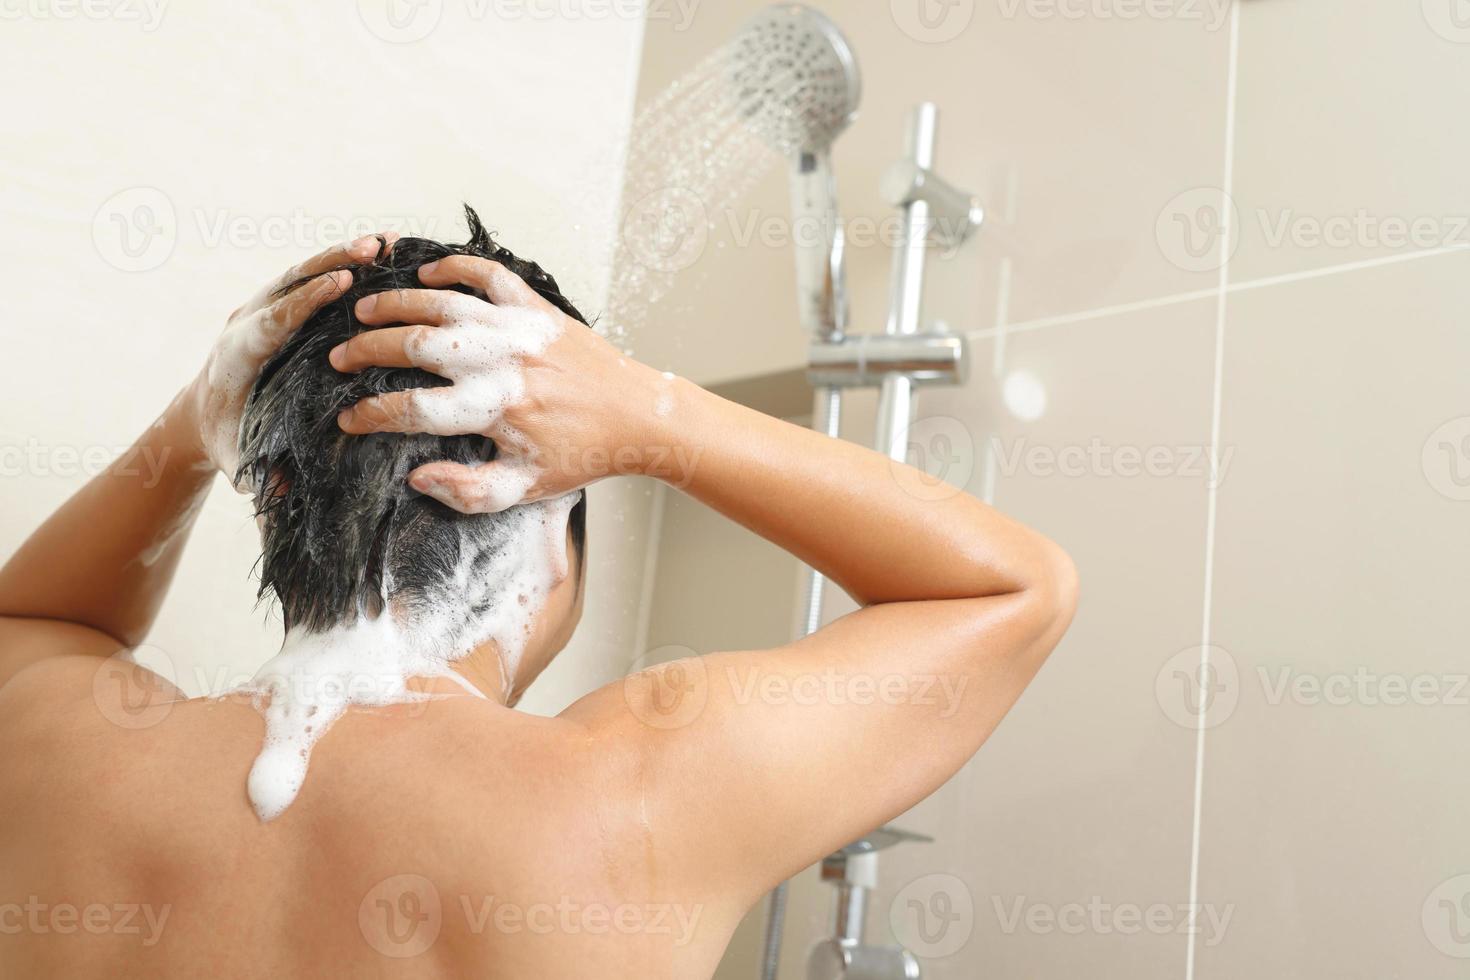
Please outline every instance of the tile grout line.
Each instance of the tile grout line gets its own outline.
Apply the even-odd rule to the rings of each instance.
[[[1200,660],[1196,697],[1197,717],[1189,874],[1189,908],[1191,916],[1197,916],[1199,905],[1199,882],[1207,720],[1206,702],[1213,614],[1212,595],[1218,507],[1218,481],[1222,410],[1223,361],[1230,283],[1229,275],[1234,227],[1231,221],[1234,167],[1239,59],[1239,22],[1240,0],[1235,0],[1231,8],[1230,31],[1226,92],[1224,163],[1221,193],[1221,210],[1224,233],[1221,237],[1223,262],[1220,267],[1216,311],[1214,365],[1211,393],[1211,422],[1210,445],[1211,478],[1207,488]],[[1197,933],[1191,928],[1187,936],[1184,980],[1195,980]]]
[[[1006,323],[1008,319],[1012,263],[1010,257],[1001,260],[997,286],[996,315],[997,330],[991,365],[992,377],[998,381],[1004,369],[1007,336]],[[988,506],[995,506],[997,471],[996,447],[993,438],[986,443],[982,498]]]
[[[650,500],[650,521],[645,546],[643,568],[634,638],[635,663],[647,655],[656,585],[658,561],[661,544],[666,498],[666,485],[661,481],[655,481]],[[627,674],[629,665],[624,664],[623,674]]]
[[[1307,281],[1450,254],[1470,252],[1470,242],[1449,245],[1357,261],[1308,270],[1229,283],[1224,289],[1229,293],[1237,293]],[[1106,318],[1204,299],[1217,297],[1221,289],[1217,286],[1187,291],[1149,299],[1040,318],[1007,325],[1003,329],[1008,334],[1012,334]],[[993,338],[1001,332],[1001,326],[974,329],[964,334],[969,339],[980,340]]]
[[[1338,275],[1470,250],[1470,243],[1458,243],[1439,247],[1360,260],[1314,270],[1306,270],[1255,279],[1233,284],[1228,287],[1229,292],[1241,292]]]
[[[1003,330],[1010,334],[1104,318],[1207,298],[1214,297],[1218,291],[1217,286],[1203,289],[1105,307],[1099,307],[1078,313],[1062,314],[1008,325],[983,328],[971,331],[966,334],[969,339],[980,340],[995,337]]]

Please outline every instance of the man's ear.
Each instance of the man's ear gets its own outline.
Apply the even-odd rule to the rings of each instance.
[[[275,466],[270,470],[264,491],[264,495],[269,497],[273,501],[278,500],[283,497],[289,492],[292,482],[288,471],[280,466]]]

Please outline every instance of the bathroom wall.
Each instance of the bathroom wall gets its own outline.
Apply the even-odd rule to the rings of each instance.
[[[638,5],[592,8],[448,2],[177,4],[12,4],[0,14],[0,83],[7,92],[0,270],[7,298],[7,411],[0,421],[4,503],[0,508],[0,554],[6,554],[74,487],[149,424],[200,364],[226,316],[268,278],[335,241],[382,228],[455,240],[463,231],[460,202],[470,202],[511,248],[542,261],[585,312],[600,313],[606,297],[609,249],[643,26]],[[250,673],[279,643],[279,618],[254,602],[255,529],[246,502],[221,485],[209,499],[151,643],[190,691],[216,690]],[[609,482],[592,490],[589,608],[574,645],[526,699],[531,710],[554,711],[623,668],[607,651],[633,644],[648,488]]]
[[[965,387],[925,392],[911,448],[936,472],[1057,538],[1079,563],[1084,593],[1074,628],[1008,719],[964,772],[896,823],[937,839],[887,852],[868,925],[875,941],[906,940],[931,978],[1452,977],[1470,956],[1470,848],[1458,819],[1470,797],[1463,620],[1470,444],[1464,381],[1470,308],[1470,187],[1461,174],[1470,140],[1455,113],[1470,85],[1470,31],[1453,0],[1393,3],[1275,0],[844,2],[818,3],[847,31],[865,70],[863,113],[835,151],[850,239],[855,331],[882,326],[889,259],[882,227],[877,176],[901,152],[906,107],[921,97],[940,105],[939,170],[984,197],[990,222],[959,254],[934,255],[925,315],[969,336],[974,372]],[[641,353],[709,384],[765,377],[728,391],[768,390],[803,359],[793,309],[784,177],[774,168],[738,209],[709,215],[708,242],[681,278]],[[657,517],[647,646],[703,649],[784,641],[792,623],[795,563],[740,529],[669,492]],[[689,23],[649,16],[639,97],[648,99],[763,5],[732,0],[701,5]],[[809,871],[794,883],[781,973],[801,977],[806,948],[828,928],[829,890]],[[719,977],[756,977],[762,909],[738,932]],[[847,436],[870,438],[872,398],[851,399]]]

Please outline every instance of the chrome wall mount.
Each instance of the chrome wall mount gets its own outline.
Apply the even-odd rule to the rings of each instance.
[[[967,239],[983,220],[983,211],[973,197],[955,189],[933,174],[937,137],[938,113],[936,104],[927,101],[916,106],[909,117],[906,158],[889,171],[909,174],[907,186],[886,188],[896,192],[891,198],[902,211],[902,237],[894,253],[891,273],[889,314],[885,329],[886,335],[921,339],[924,273],[929,248],[936,243],[936,234],[946,236],[938,241],[952,248]],[[899,370],[886,371],[881,380],[875,447],[897,461],[905,460],[915,407],[914,389],[919,380]],[[962,380],[964,353],[961,341],[960,366],[954,380]]]
[[[819,942],[810,949],[807,962],[807,980],[920,980],[920,966],[914,955],[898,945],[870,945],[865,942],[867,897],[877,883],[877,852],[904,841],[932,842],[932,838],[885,825],[824,859],[821,865],[821,878],[836,888],[833,918],[833,937]]]
[[[930,240],[945,247],[957,247],[984,223],[985,212],[978,199],[955,187],[912,158],[893,163],[880,180],[880,195],[891,207],[902,208],[921,200],[927,205]]]
[[[964,338],[945,332],[922,334],[877,334],[847,335],[833,341],[813,344],[809,351],[807,378],[814,387],[878,387],[887,375],[896,373],[909,377],[916,384],[963,384],[968,377],[968,362]]]

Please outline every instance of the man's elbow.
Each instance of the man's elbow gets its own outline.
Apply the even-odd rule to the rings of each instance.
[[[1039,629],[1048,639],[1048,648],[1056,643],[1068,628],[1076,611],[1079,593],[1079,578],[1075,563],[1064,549],[1049,539],[1043,539],[1040,544],[1035,572],[1026,591],[1028,604]]]

